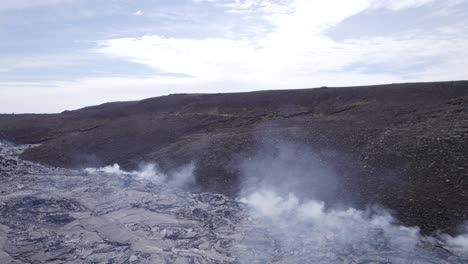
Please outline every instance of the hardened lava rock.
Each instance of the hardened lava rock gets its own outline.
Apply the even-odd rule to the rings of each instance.
[[[326,237],[320,241],[305,229],[300,232],[294,229],[277,228],[251,217],[246,205],[218,194],[202,193],[192,193],[160,184],[133,179],[123,176],[100,173],[89,174],[84,172],[48,167],[21,160],[17,156],[29,146],[5,146],[0,146],[0,263],[170,263],[233,263],[407,263],[408,259],[413,259],[411,263],[467,263],[462,258],[444,250],[430,245],[420,253],[397,251],[389,246],[384,236],[377,230],[369,235],[366,245],[348,245],[337,248],[332,238]]]

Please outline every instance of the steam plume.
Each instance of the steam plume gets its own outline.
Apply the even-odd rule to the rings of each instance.
[[[444,234],[434,237],[422,236],[418,227],[406,227],[399,224],[389,211],[377,205],[369,205],[366,210],[360,210],[350,207],[334,204],[333,196],[337,191],[337,178],[333,169],[322,162],[311,150],[296,144],[284,142],[261,147],[259,152],[240,163],[240,170],[244,173],[241,201],[249,206],[251,215],[268,229],[265,241],[274,241],[269,247],[257,241],[246,241],[246,247],[252,249],[252,255],[244,255],[243,263],[349,263],[368,263],[463,263],[463,258],[468,257],[468,232],[454,237]],[[258,259],[259,252],[265,252],[265,248],[276,248],[276,253],[266,254]]]
[[[83,170],[89,174],[103,173],[110,174],[127,176],[132,177],[137,180],[149,181],[156,184],[167,184],[176,187],[182,188],[189,187],[195,184],[195,180],[193,172],[195,168],[194,164],[189,164],[185,166],[181,167],[174,171],[169,174],[163,173],[157,164],[151,163],[141,165],[139,170],[129,171],[131,172],[122,170],[118,164],[113,164],[112,166],[108,166],[99,168],[87,168]]]

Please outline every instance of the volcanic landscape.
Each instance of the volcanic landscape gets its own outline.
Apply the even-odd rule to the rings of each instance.
[[[55,114],[0,114],[0,263],[468,263],[468,85],[468,81],[451,82],[394,84],[376,86],[266,91],[224,94],[178,94],[129,102],[116,102]]]

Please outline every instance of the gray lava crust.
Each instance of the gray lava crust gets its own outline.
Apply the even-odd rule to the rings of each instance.
[[[0,147],[0,263],[234,263],[467,263],[466,261],[441,247],[426,244],[424,254],[411,252],[396,252],[394,248],[388,247],[383,236],[376,230],[365,245],[357,245],[331,252],[313,245],[315,241],[305,234],[297,234],[297,240],[293,243],[283,244],[280,232],[250,217],[244,204],[219,194],[185,192],[162,184],[158,185],[148,182],[128,179],[123,176],[102,173],[89,175],[81,171],[48,167],[19,159],[18,155],[30,146],[4,146]],[[413,262],[405,262],[414,257]]]

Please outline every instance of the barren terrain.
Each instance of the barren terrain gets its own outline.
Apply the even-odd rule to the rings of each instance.
[[[0,115],[0,138],[19,144],[40,144],[25,151],[20,158],[50,166],[73,169],[104,166],[117,163],[127,170],[136,168],[143,162],[156,162],[167,172],[189,163],[194,163],[198,190],[224,194],[232,198],[238,197],[242,184],[243,174],[238,164],[258,154],[260,149],[268,148],[286,142],[307,148],[327,167],[334,171],[338,179],[335,191],[329,195],[321,193],[318,198],[340,204],[351,204],[357,208],[364,208],[370,204],[378,204],[393,210],[402,223],[409,226],[419,226],[426,235],[437,231],[452,232],[468,218],[468,81],[455,82],[398,84],[363,87],[307,89],[225,94],[178,94],[130,102],[115,102],[57,114]],[[301,191],[313,190],[306,179]],[[302,177],[314,177],[312,173]]]

